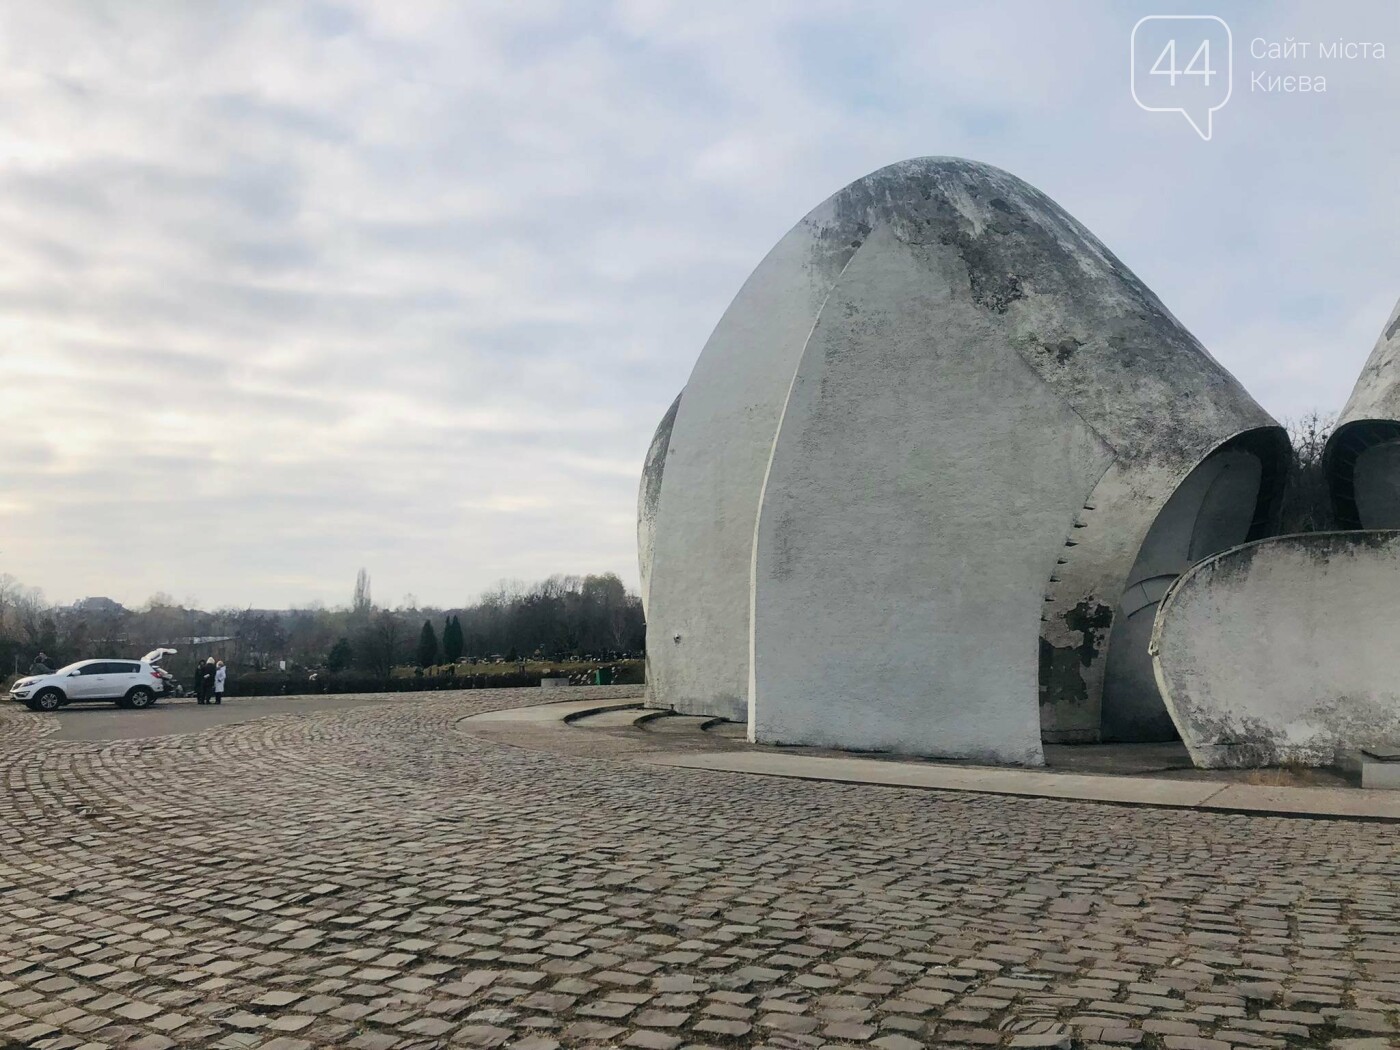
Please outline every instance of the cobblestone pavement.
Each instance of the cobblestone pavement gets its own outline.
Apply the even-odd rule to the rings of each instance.
[[[539,700],[535,690],[441,694],[380,705],[279,715],[175,737],[109,741],[55,740],[43,716],[0,711],[0,760],[6,791],[0,826],[0,1047],[356,1048],[620,1046],[637,1048],[860,1045],[895,1050],[922,1046],[1385,1047],[1400,1044],[1400,853],[1395,826],[1158,810],[800,781],[649,767],[614,754],[564,756],[476,739],[456,725],[464,714]]]

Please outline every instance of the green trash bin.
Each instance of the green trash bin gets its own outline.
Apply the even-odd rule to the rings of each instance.
[[[593,684],[598,685],[612,685],[614,672],[612,667],[595,669],[593,673]]]

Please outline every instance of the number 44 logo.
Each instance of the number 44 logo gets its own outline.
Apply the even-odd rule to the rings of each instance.
[[[1212,139],[1213,114],[1229,101],[1232,91],[1232,36],[1228,25],[1220,17],[1207,15],[1162,16],[1154,15],[1141,18],[1132,30],[1130,46],[1130,82],[1133,99],[1140,108],[1150,112],[1180,112],[1205,141]]]
[[[1210,39],[1203,39],[1185,68],[1177,69],[1177,41],[1172,37],[1162,50],[1150,71],[1150,75],[1169,76],[1169,85],[1175,87],[1178,76],[1200,76],[1204,86],[1209,86],[1217,71],[1210,67]],[[1162,68],[1164,61],[1167,68]]]

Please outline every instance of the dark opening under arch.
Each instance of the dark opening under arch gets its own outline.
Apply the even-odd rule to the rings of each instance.
[[[1101,740],[1124,742],[1166,741],[1177,739],[1177,731],[1158,692],[1148,648],[1157,609],[1169,586],[1190,566],[1214,553],[1275,533],[1289,456],[1288,438],[1281,428],[1264,428],[1243,433],[1217,448],[1197,465],[1171,496],[1144,538],[1116,609],[1108,647],[1101,721]]]

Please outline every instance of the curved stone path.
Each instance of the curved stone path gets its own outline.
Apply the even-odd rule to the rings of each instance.
[[[268,1050],[593,1046],[686,1047],[1144,1046],[1186,1050],[1263,1046],[1390,1047],[1400,1040],[1400,852],[1394,827],[800,781],[644,765],[614,754],[570,755],[512,747],[461,732],[462,716],[541,700],[538,689],[407,696],[392,703],[281,714],[178,736],[106,742],[54,740],[45,717],[0,710],[0,1047],[264,1048]],[[570,690],[570,699],[623,692]]]

